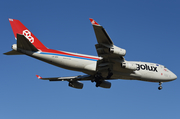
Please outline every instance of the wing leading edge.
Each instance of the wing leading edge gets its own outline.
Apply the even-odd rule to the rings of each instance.
[[[91,80],[93,77],[90,75],[81,75],[77,76],[65,77],[56,77],[44,78],[38,75],[36,75],[38,79],[46,80],[53,81],[70,81],[68,82],[73,81],[82,81]]]

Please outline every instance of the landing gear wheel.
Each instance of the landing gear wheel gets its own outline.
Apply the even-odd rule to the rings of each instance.
[[[91,80],[92,84],[95,80],[95,78],[91,79]]]
[[[162,86],[162,82],[159,82],[159,86],[158,89],[161,90],[162,88],[161,84]]]
[[[162,88],[162,86],[159,86],[158,89],[161,90]]]
[[[101,81],[97,81],[99,82],[96,82],[96,87],[99,87],[101,83]]]
[[[96,83],[96,87],[99,87],[99,85],[100,84]]]
[[[71,87],[72,85],[73,87],[73,82],[71,80],[68,85]]]
[[[96,82],[96,85],[94,86],[99,87],[100,86],[102,82],[100,81],[104,78],[101,76],[101,73],[97,73],[96,75],[95,73],[93,80],[92,78],[91,82]]]

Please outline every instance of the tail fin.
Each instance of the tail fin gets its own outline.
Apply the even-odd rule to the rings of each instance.
[[[33,34],[18,20],[13,19],[9,19],[9,21],[11,25],[15,38],[17,39],[17,34],[21,34],[25,36],[37,49],[47,49]]]

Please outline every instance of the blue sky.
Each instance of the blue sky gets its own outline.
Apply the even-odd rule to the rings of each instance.
[[[158,89],[158,83],[151,83],[138,81],[118,80],[111,81],[113,85],[111,89],[96,88],[94,83],[88,82],[84,82],[84,88],[81,90],[70,88],[67,82],[50,82],[37,79],[35,75],[38,74],[44,77],[69,76],[84,74],[80,72],[71,71],[56,67],[23,55],[19,56],[5,56],[3,53],[11,50],[11,45],[16,43],[9,23],[8,18],[18,19],[43,43],[49,48],[98,56],[94,45],[97,43],[93,28],[88,18],[92,18],[105,28],[111,38],[116,45],[127,50],[126,60],[152,62],[162,64],[179,76],[180,57],[179,53],[180,35],[180,1],[176,0],[169,1],[165,0],[115,0],[93,0],[89,1],[79,0],[59,0],[43,1],[5,0],[0,2],[0,11],[1,17],[0,22],[1,42],[0,46],[1,50],[1,66],[0,95],[0,119],[61,119],[59,118],[68,119],[72,118],[77,119],[107,119],[111,118],[114,119],[118,118],[129,119],[135,118],[140,119],[150,119],[154,118],[165,119],[179,119],[180,101],[180,85],[179,77],[177,80],[163,84],[163,88],[160,92]]]

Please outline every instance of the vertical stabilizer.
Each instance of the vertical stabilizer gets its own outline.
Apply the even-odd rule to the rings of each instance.
[[[9,21],[11,25],[15,38],[17,39],[17,34],[21,34],[25,36],[37,49],[47,49],[34,35],[29,31],[31,30],[29,30],[18,20],[13,19],[9,19]]]

